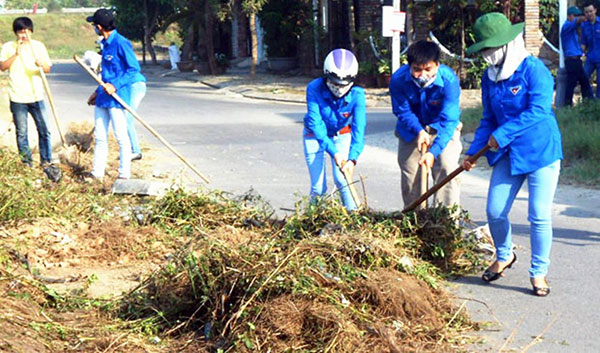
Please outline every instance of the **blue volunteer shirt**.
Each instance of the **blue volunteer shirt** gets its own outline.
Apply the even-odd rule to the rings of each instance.
[[[546,166],[563,157],[560,132],[552,108],[554,80],[550,72],[542,62],[533,56],[528,56],[520,65],[513,75],[506,80],[494,82],[489,79],[486,70],[482,79],[482,95],[483,115],[480,125],[475,133],[474,140],[466,154],[473,155],[488,143],[489,138],[492,134],[500,147],[498,151],[488,151],[486,156],[490,165],[494,165],[502,156],[508,153],[511,163],[511,174],[516,175],[529,173]]]
[[[338,152],[332,139],[338,131],[347,126],[351,126],[351,142],[348,160],[352,160],[356,161],[362,152],[364,147],[364,136],[366,125],[366,103],[364,89],[354,85],[349,92],[342,98],[337,98],[333,96],[327,87],[323,78],[317,78],[308,84],[306,93],[307,109],[307,113],[304,118],[304,126],[308,133],[312,133],[319,143],[320,147],[333,157]]]
[[[458,78],[451,68],[445,65],[440,65],[436,78],[432,84],[425,88],[421,88],[416,85],[412,78],[409,65],[404,65],[393,74],[389,88],[392,100],[392,109],[397,118],[396,134],[407,142],[414,140],[420,131],[429,126],[437,131],[437,135],[429,151],[436,157],[445,149],[459,123],[460,111],[459,107],[460,87]]]
[[[587,60],[593,63],[600,62],[600,17],[596,17],[596,20],[594,24],[588,21],[582,22],[581,27],[581,41],[584,46],[585,44],[586,50]]]
[[[112,84],[117,89],[116,93],[126,102],[130,102],[131,86],[134,82],[147,81],[140,73],[141,69],[130,41],[114,30],[107,39],[102,40],[103,47],[102,56],[102,78],[104,82]],[[104,108],[123,108],[116,100],[107,94],[100,85],[97,90],[96,106]]]
[[[583,55],[583,51],[580,44],[579,40],[579,36],[577,32],[579,25],[577,22],[577,17],[573,21],[565,21],[561,31],[561,42],[563,49],[564,55],[567,57],[574,57]]]

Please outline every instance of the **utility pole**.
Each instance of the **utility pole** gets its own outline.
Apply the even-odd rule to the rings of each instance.
[[[557,75],[557,82],[555,100],[555,107],[562,107],[565,105],[566,85],[566,73],[564,59],[564,54],[561,36],[560,35],[562,32],[562,28],[566,20],[567,14],[567,0],[559,0],[559,50],[560,48],[559,57],[559,67]]]
[[[394,31],[392,39],[392,67],[391,73],[393,74],[400,66],[400,60],[401,46],[400,37],[401,31]],[[401,0],[393,0],[393,7],[395,12],[400,12],[401,8]]]

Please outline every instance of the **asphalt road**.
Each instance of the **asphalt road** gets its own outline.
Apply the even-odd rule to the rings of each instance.
[[[466,306],[474,320],[491,323],[479,334],[486,342],[472,346],[472,351],[497,351],[503,347],[507,351],[550,352],[600,352],[600,322],[598,315],[600,283],[595,276],[600,271],[600,191],[560,186],[554,203],[554,228],[555,234],[549,280],[553,291],[548,298],[538,298],[529,294],[530,286],[528,277],[529,249],[526,189],[520,193],[511,213],[519,262],[506,272],[507,276],[491,285],[482,283],[478,276],[465,277],[451,283],[451,289],[457,293],[459,304],[466,300]],[[139,114],[213,182],[208,187],[240,194],[252,188],[264,197],[283,215],[281,208],[293,208],[295,202],[308,193],[309,182],[301,144],[302,118],[306,107],[300,105],[250,100],[224,91],[218,91],[200,84],[149,74],[148,92],[139,110]],[[388,109],[368,110],[367,146],[358,163],[357,172],[364,176],[369,206],[377,209],[398,210],[402,208],[399,171],[396,162],[396,147],[392,131],[395,122]],[[70,121],[93,121],[93,109],[84,103],[96,85],[76,64],[58,63],[49,78],[58,110],[65,126]],[[488,171],[476,171],[462,174],[462,204],[477,223],[484,224]],[[157,159],[156,169],[172,173],[185,172],[189,179],[199,181],[175,157],[163,152],[167,159]],[[143,144],[158,146],[157,140],[137,125]],[[542,332],[542,340],[527,348]]]

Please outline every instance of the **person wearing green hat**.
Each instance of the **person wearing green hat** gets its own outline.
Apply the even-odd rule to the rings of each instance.
[[[505,269],[510,268],[517,258],[513,248],[511,227],[508,215],[518,192],[526,180],[528,185],[531,256],[529,273],[534,295],[545,296],[551,292],[546,278],[549,266],[552,237],[552,227],[551,223],[552,205],[560,171],[560,161],[563,157],[560,132],[552,108],[554,80],[550,72],[541,61],[526,51],[522,33],[523,23],[512,25],[504,15],[499,13],[489,13],[478,18],[473,27],[476,42],[466,50],[468,54],[481,52],[483,59],[490,65],[482,77],[482,94],[483,116],[462,165],[467,171],[476,166],[470,157],[486,145],[492,148],[486,154],[488,162],[493,168],[489,186],[486,211],[490,230],[496,249],[496,260],[482,275],[483,281],[490,282],[501,278]]]
[[[567,80],[565,98],[565,105],[571,106],[572,104],[574,89],[578,83],[581,85],[581,92],[584,99],[590,98],[591,92],[591,88],[588,77],[585,73],[581,59],[583,52],[579,39],[578,29],[584,20],[583,14],[576,5],[568,8],[567,13],[567,20],[563,25],[560,33],[565,65],[567,76]]]

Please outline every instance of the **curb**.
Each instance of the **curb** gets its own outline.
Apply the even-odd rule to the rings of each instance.
[[[260,96],[256,96],[249,94],[238,93],[242,96],[246,98],[259,100],[270,101],[271,101],[300,104],[306,104],[306,101],[304,100],[287,99],[283,98],[275,98]]]

